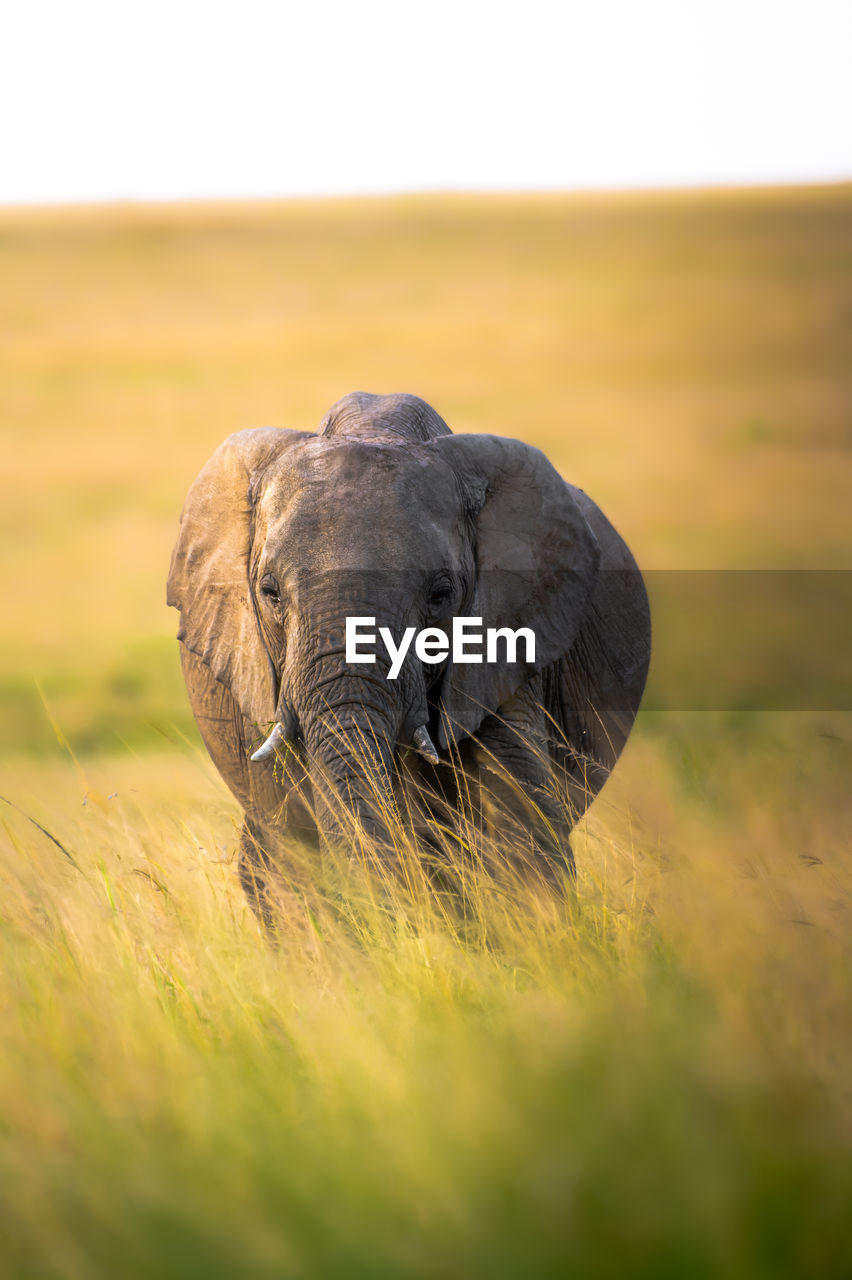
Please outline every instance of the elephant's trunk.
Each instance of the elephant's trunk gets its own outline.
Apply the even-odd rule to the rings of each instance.
[[[355,831],[350,818],[356,818],[361,828],[383,848],[392,845],[387,823],[393,808],[393,759],[402,717],[396,696],[382,674],[371,677],[342,668],[339,657],[318,660],[314,665],[311,693],[297,704],[297,712],[307,753],[311,762],[317,820],[324,838],[331,843],[350,842]]]
[[[376,646],[374,663],[347,661],[344,616],[386,616],[378,619],[400,637],[406,620],[375,604],[375,575],[349,575],[344,581],[337,573],[314,584],[310,605],[292,625],[289,662],[282,673],[282,697],[296,718],[309,762],[317,820],[322,836],[330,843],[350,843],[359,825],[387,853],[393,846],[390,829],[394,813],[394,755],[398,743],[411,744],[426,755],[431,745],[413,737],[429,718],[421,664],[409,655],[396,679],[389,680],[390,658]]]

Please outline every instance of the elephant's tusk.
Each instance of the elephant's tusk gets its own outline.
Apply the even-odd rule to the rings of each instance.
[[[250,757],[252,761],[257,762],[267,760],[275,754],[277,748],[288,741],[289,736],[282,722],[278,721],[274,726],[266,741]]]
[[[436,749],[428,733],[426,726],[424,725],[415,730],[413,737],[413,744],[417,751],[432,763],[437,764],[440,759]]]

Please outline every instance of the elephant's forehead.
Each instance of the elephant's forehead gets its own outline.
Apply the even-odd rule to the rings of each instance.
[[[296,454],[286,472],[272,477],[263,503],[270,515],[285,502],[290,510],[313,511],[320,517],[334,516],[336,524],[349,515],[374,524],[381,517],[414,525],[427,516],[440,522],[452,520],[460,510],[460,495],[453,471],[442,459],[411,443],[390,445],[377,442],[310,440]]]

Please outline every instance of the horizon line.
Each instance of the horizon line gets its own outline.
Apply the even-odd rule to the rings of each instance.
[[[31,212],[97,211],[198,206],[302,204],[390,200],[404,198],[481,197],[564,197],[698,195],[795,191],[852,186],[852,170],[846,175],[794,178],[788,177],[735,180],[666,181],[641,183],[603,183],[573,186],[557,185],[493,185],[471,186],[448,184],[288,192],[218,193],[51,197],[36,199],[7,199],[0,195],[0,215]]]

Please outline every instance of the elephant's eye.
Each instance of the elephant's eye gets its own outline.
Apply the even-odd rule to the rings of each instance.
[[[451,601],[453,594],[453,583],[447,575],[439,575],[431,584],[427,598],[430,609],[436,611],[446,607]]]
[[[269,574],[265,574],[261,580],[260,585],[260,591],[263,596],[275,604],[280,601],[280,595],[279,584],[273,575]]]

